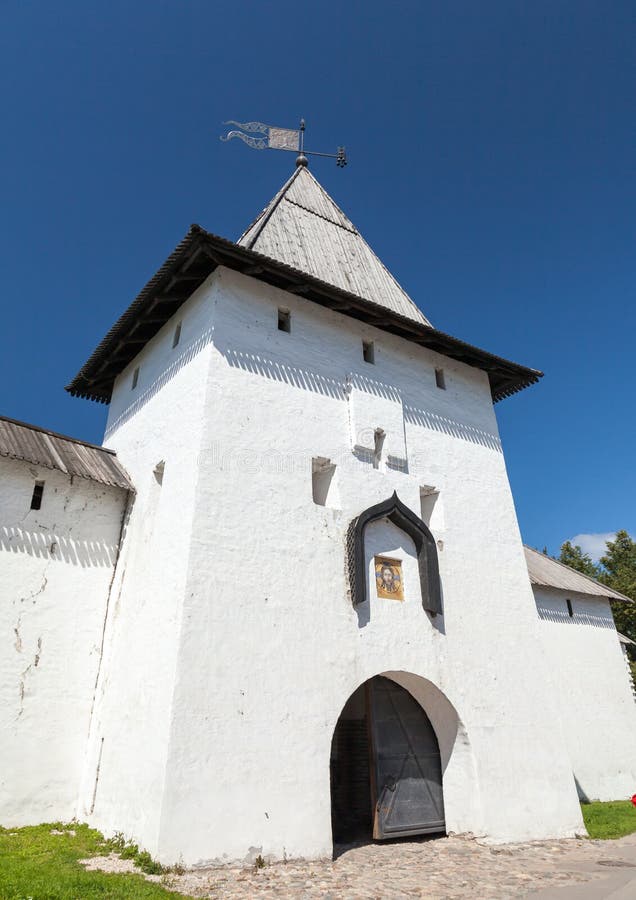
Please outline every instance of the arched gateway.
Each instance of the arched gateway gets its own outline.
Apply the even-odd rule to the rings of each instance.
[[[407,690],[385,676],[376,676],[359,687],[346,703],[335,728],[331,751],[331,795],[333,836],[335,842],[374,838],[381,839],[445,831],[441,760],[437,736],[425,711]]]

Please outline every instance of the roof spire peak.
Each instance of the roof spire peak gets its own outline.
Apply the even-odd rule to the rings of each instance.
[[[299,153],[296,159],[296,168],[303,167],[308,167],[308,159],[304,152],[304,143],[305,121],[302,117],[300,121],[299,138]]]
[[[284,185],[238,240],[239,244],[292,267],[320,280],[422,324],[430,324],[426,318],[364,240],[355,226],[316,179],[301,158],[305,155],[301,152],[296,163],[296,168]]]

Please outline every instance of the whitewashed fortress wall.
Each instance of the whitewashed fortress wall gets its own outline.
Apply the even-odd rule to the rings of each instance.
[[[0,822],[7,827],[70,819],[74,816],[83,766],[111,582],[127,498],[126,491],[14,459],[0,458],[0,771]],[[35,481],[45,482],[40,510],[30,508]]]
[[[571,593],[535,586],[534,591],[540,622],[540,631],[547,658],[555,683],[563,732],[574,775],[582,799],[612,800],[632,796],[636,782],[636,719],[634,699],[629,673],[622,655],[609,601],[601,597]],[[573,616],[569,614],[567,599],[571,605]]]

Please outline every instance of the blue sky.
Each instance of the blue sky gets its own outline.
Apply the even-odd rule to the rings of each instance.
[[[192,223],[234,239],[290,174],[292,156],[218,142],[224,119],[259,120],[293,128],[302,114],[308,121],[307,146],[330,150],[347,144],[351,162],[343,172],[327,161],[313,164],[313,171],[437,327],[506,357],[545,370],[543,383],[497,405],[497,411],[522,531],[527,543],[555,551],[567,537],[636,529],[636,477],[633,466],[636,308],[634,301],[636,4],[631,0],[461,0],[319,3],[176,0],[94,3],[5,0],[0,38],[3,310],[0,412],[99,443],[105,419],[105,407],[69,397],[62,388]]]

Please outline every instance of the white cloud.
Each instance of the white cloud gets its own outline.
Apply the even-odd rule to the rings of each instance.
[[[580,546],[584,553],[589,554],[594,561],[598,561],[606,552],[606,545],[607,541],[613,541],[616,533],[611,532],[607,533],[579,534],[570,539],[571,545]]]

